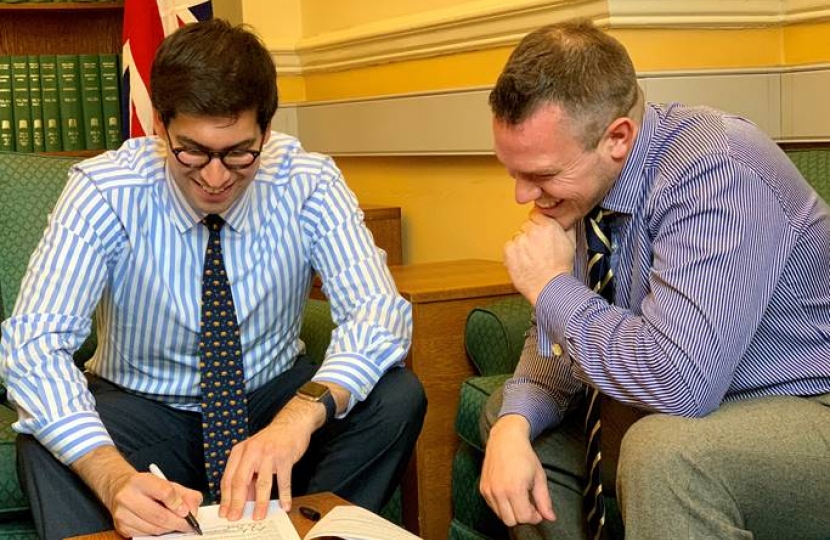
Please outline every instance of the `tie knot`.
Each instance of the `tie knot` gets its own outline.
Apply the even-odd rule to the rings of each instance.
[[[225,223],[224,219],[220,216],[216,214],[209,214],[204,217],[202,221],[207,228],[211,231],[218,231],[222,228]]]
[[[599,206],[597,206],[588,214],[587,219],[595,222],[599,224],[606,218],[616,213],[612,210],[605,209]]]

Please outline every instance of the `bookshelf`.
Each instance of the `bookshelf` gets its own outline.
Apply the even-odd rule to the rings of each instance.
[[[12,4],[0,2],[0,55],[51,54],[120,53],[123,21],[123,2],[104,2],[74,3],[57,2]]]
[[[28,101],[25,78],[22,86],[13,86],[11,98],[14,111],[12,134],[17,151],[31,151],[85,157],[99,153],[105,147],[99,143],[104,123],[101,83],[102,74],[96,77],[90,73],[97,73],[104,60],[97,55],[116,55],[120,53],[123,22],[123,1],[60,2],[56,1],[11,3],[0,0],[0,99],[0,139],[0,148],[9,149],[8,82],[8,66],[20,66],[26,71],[26,56],[29,62],[30,84],[38,71],[48,69],[44,55],[59,55],[51,57],[51,74],[58,67],[58,83],[70,75],[62,75],[59,68],[68,66],[66,58],[73,56],[78,58],[67,73],[74,71],[79,87],[64,97],[64,88],[60,87],[60,118],[56,110],[47,111],[40,108],[54,101],[57,94],[49,94],[52,100],[47,100],[46,76],[42,73],[43,97],[42,106],[40,93],[31,92],[31,111],[25,106],[17,105]],[[45,134],[47,125],[52,125],[56,118],[61,125],[52,138]],[[109,86],[108,104],[119,101],[117,87]],[[13,83],[20,85],[20,69],[12,72]],[[87,99],[93,108],[81,110],[79,101]],[[78,103],[77,109],[64,110],[64,105]],[[117,80],[117,63],[109,72]],[[26,112],[30,114],[28,129],[24,125]],[[80,144],[74,133],[80,125]],[[111,123],[112,132],[118,133],[120,129]],[[53,143],[44,147],[44,138]],[[42,117],[42,125],[33,119]],[[55,147],[55,136],[60,139]],[[114,113],[110,104],[109,114]]]

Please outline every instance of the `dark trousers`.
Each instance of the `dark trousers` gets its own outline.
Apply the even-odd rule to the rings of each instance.
[[[346,418],[332,421],[313,434],[308,452],[295,466],[292,476],[292,494],[296,496],[314,492],[331,491],[354,503],[378,512],[393,493],[408,462],[426,413],[426,397],[418,378],[409,370],[396,367],[384,375],[365,401],[358,403]],[[157,463],[169,479],[191,488],[207,493],[202,451],[201,414],[173,409],[156,401],[130,394],[97,377],[89,376],[89,386],[95,397],[99,414],[120,452],[137,470],[146,472],[150,463]],[[36,528],[40,537],[49,540],[113,529],[112,517],[95,495],[71,469],[63,465],[31,436],[19,435],[17,439],[18,474],[21,485],[29,499]],[[309,380],[317,368],[305,357],[300,357],[292,368],[248,396],[250,433],[255,433],[265,427],[305,381]],[[277,498],[276,481],[273,497]]]

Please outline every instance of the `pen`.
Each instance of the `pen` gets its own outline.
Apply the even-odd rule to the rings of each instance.
[[[187,516],[186,514],[185,519],[188,523],[198,535],[202,536],[203,533],[198,522],[191,512],[188,511]],[[163,480],[167,480],[166,476],[165,476],[161,470],[156,464],[152,463],[149,467],[150,472],[155,476]]]
[[[301,515],[312,521],[318,521],[321,517],[320,512],[312,508],[304,506],[300,506],[299,511]]]

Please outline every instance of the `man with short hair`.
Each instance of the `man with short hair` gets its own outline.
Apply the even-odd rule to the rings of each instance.
[[[378,512],[397,486],[422,425],[426,404],[422,385],[402,364],[411,343],[411,307],[397,292],[381,251],[376,248],[353,195],[330,158],[305,152],[294,138],[270,130],[277,103],[276,69],[267,49],[249,29],[214,20],[185,26],[164,39],[155,58],[150,81],[157,136],[128,140],[121,148],[75,165],[30,264],[12,316],[2,324],[0,371],[17,410],[19,474],[41,538],[54,539],[114,528],[124,537],[191,530],[184,516],[196,512],[204,495],[220,504],[219,516],[238,520],[247,500],[255,500],[254,519],[264,518],[273,490],[287,511],[294,495],[328,490]],[[336,327],[323,365],[312,366],[298,333],[314,272],[320,273]],[[71,356],[88,335],[95,310],[99,345],[84,374],[74,366]],[[146,472],[151,463],[157,464],[169,481]]]
[[[533,323],[515,375],[490,400],[482,423],[487,441],[480,490],[492,509],[507,525],[530,524],[539,536],[558,539],[621,536],[610,494],[615,488],[628,540],[667,539],[825,538],[830,532],[830,272],[830,220],[827,207],[774,142],[748,120],[707,108],[644,103],[630,58],[620,43],[585,20],[551,25],[527,35],[512,54],[490,96],[496,154],[514,180],[516,202],[534,204],[528,220],[505,248],[505,263],[516,287],[535,308]],[[621,437],[623,416],[633,422],[620,446],[606,450],[605,442]],[[601,408],[603,422],[585,421]],[[584,458],[590,440],[590,463]],[[603,442],[600,454],[592,445]]]

